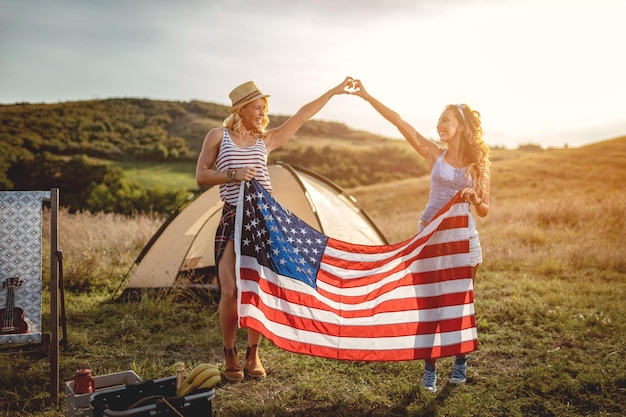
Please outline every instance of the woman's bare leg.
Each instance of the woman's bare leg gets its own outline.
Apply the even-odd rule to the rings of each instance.
[[[235,345],[235,339],[237,327],[237,292],[235,274],[235,257],[233,241],[228,241],[223,254],[220,259],[218,268],[221,294],[218,310],[220,323],[224,345],[225,363],[225,375],[228,380],[233,381],[239,381],[243,379],[244,375],[238,361],[237,352]]]

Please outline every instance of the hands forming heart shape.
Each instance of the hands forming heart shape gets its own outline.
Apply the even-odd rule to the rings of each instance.
[[[360,91],[359,81],[351,78],[347,79],[347,84],[344,88],[345,92],[349,94],[354,94]]]

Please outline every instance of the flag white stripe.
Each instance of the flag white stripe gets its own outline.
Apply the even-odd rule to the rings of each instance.
[[[383,301],[398,299],[432,297],[457,293],[466,292],[471,289],[471,278],[466,278],[448,281],[444,283],[435,283],[408,285],[385,292],[370,301],[364,301],[359,304],[365,308],[370,308],[370,304],[377,304]],[[381,287],[378,285],[371,285],[368,291],[364,291],[364,287],[349,288],[341,290],[336,287],[327,285],[323,283],[318,283],[319,290],[326,290],[330,293],[340,296],[351,297],[364,297],[370,295]],[[349,304],[345,304],[343,308],[348,310],[351,309]]]
[[[240,267],[246,269],[253,269],[266,281],[284,289],[306,294],[314,297],[321,302],[334,309],[343,309],[347,311],[354,311],[370,309],[384,301],[420,297],[433,297],[450,294],[465,292],[472,290],[472,282],[471,277],[438,283],[419,284],[397,288],[389,292],[369,301],[365,301],[356,305],[346,304],[334,301],[324,296],[308,285],[301,282],[301,281],[279,275],[270,269],[262,266],[258,266],[255,259],[247,256],[241,256]],[[336,287],[328,286],[337,295],[354,296],[370,294],[368,292],[359,293],[339,289]],[[257,283],[243,279],[240,286],[248,291],[253,290],[245,285]],[[358,287],[353,290],[359,290]]]
[[[400,280],[410,273],[425,273],[438,271],[445,267],[446,269],[466,266],[469,262],[469,254],[454,254],[452,255],[440,256],[436,258],[425,258],[415,260],[404,269],[391,273],[386,277],[375,283],[358,287],[340,289],[320,279],[316,282],[318,286],[330,292],[337,293],[341,291],[343,295],[356,295],[365,294],[371,292],[373,288],[377,288],[383,285]],[[321,264],[320,270],[344,279],[350,270],[346,270],[325,264]],[[351,279],[371,277],[372,270],[366,270],[364,271],[353,271]],[[384,272],[376,272],[381,274]]]
[[[425,229],[404,245],[394,250],[390,250],[369,254],[354,253],[329,246],[325,251],[328,256],[343,259],[345,258],[357,260],[361,262],[372,262],[383,261],[396,256],[404,250],[408,246],[425,235],[433,233],[426,243],[428,245],[435,243],[445,243],[467,239],[467,228],[463,227],[438,231],[434,233],[433,232],[443,221],[445,217],[438,217],[427,225]],[[463,215],[463,211],[468,209],[462,205],[468,203],[457,203],[450,209],[451,217]]]
[[[361,350],[391,350],[419,348],[428,348],[454,345],[473,340],[477,337],[475,327],[455,331],[424,335],[412,335],[406,336],[365,338],[333,336],[305,330],[301,330],[271,321],[258,309],[252,305],[245,305],[245,315],[260,321],[273,335],[300,343],[305,343],[329,348]]]
[[[278,275],[269,268],[259,267],[256,270],[266,281],[284,289],[312,296],[320,302],[335,310],[356,311],[372,309],[383,301],[402,300],[409,298],[424,297],[433,297],[450,294],[463,293],[472,290],[472,278],[449,281],[443,283],[420,284],[397,288],[369,301],[365,301],[355,305],[338,302],[330,299],[322,295],[310,286],[305,284],[300,281]],[[243,291],[256,293],[261,291],[256,282],[245,279],[242,279],[239,290]],[[242,268],[246,268],[246,264],[250,265],[251,258],[243,256],[241,260],[242,264]],[[265,296],[269,295],[263,292]]]
[[[425,322],[433,322],[470,316],[474,314],[473,303],[441,307],[429,309],[406,309],[402,311],[381,313],[370,315],[365,317],[343,318],[334,312],[291,303],[279,297],[273,296],[262,291],[256,282],[244,280],[242,291],[259,294],[264,304],[273,309],[286,312],[290,315],[323,323],[338,324],[349,326],[364,326],[380,324],[386,324],[395,325],[404,323]],[[355,311],[366,310],[364,303],[357,306],[345,305],[333,302],[327,302],[328,306],[335,309],[341,307],[343,311]],[[380,303],[373,303],[372,307]],[[405,294],[404,298],[408,298]]]

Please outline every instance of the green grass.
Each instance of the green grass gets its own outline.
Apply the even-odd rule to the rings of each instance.
[[[143,162],[130,162],[106,161],[110,166],[119,167],[124,171],[124,176],[131,181],[147,187],[161,186],[167,189],[173,189],[198,190],[195,178],[195,162],[175,162],[165,163]]]
[[[493,163],[491,214],[478,222],[485,258],[475,284],[479,347],[468,363],[468,384],[456,387],[445,383],[453,365],[450,358],[439,361],[439,384],[437,393],[428,393],[418,386],[424,366],[422,361],[374,363],[345,362],[292,354],[262,340],[261,356],[268,373],[266,380],[218,385],[213,403],[215,416],[626,416],[626,262],[622,253],[626,226],[623,216],[626,198],[623,194],[625,139],[578,149],[552,150],[507,157]],[[145,380],[173,375],[176,361],[185,361],[188,369],[202,362],[222,363],[222,345],[216,306],[211,296],[201,297],[184,290],[143,298],[141,302],[119,303],[110,300],[131,262],[162,219],[154,218],[62,213],[60,237],[66,265],[66,280],[82,289],[67,292],[69,350],[61,354],[61,381],[69,381],[79,365],[86,362],[97,375],[132,369]],[[350,189],[391,242],[412,235],[428,193],[428,177]],[[65,415],[64,407],[38,407],[35,400],[47,396],[48,363],[46,357],[1,352],[0,403],[31,400],[20,409],[2,414],[23,417]],[[241,352],[245,349],[245,331],[239,331],[237,342]]]
[[[578,275],[556,278],[522,270],[515,274],[485,271],[476,284],[480,347],[469,362],[467,386],[452,387],[444,383],[451,370],[451,360],[439,361],[440,389],[434,395],[419,388],[422,362],[361,363],[336,361],[292,354],[278,349],[265,340],[262,344],[262,355],[269,374],[264,381],[219,385],[213,406],[218,416],[296,415],[323,416],[331,415],[344,416],[535,416],[622,415],[626,410],[626,366],[623,361],[626,326],[624,322],[626,287],[621,274],[580,271]],[[132,369],[146,380],[174,374],[174,363],[183,360],[189,369],[201,362],[221,362],[221,339],[215,305],[192,296],[183,301],[172,294],[145,298],[140,302],[121,304],[110,302],[108,295],[70,294],[67,300],[70,322],[70,351],[62,353],[62,380],[68,380],[81,363],[87,363],[97,375]],[[20,387],[4,394],[14,398],[37,397],[46,383],[46,360],[14,354],[4,367],[9,377],[3,376],[3,387]],[[13,414],[18,416],[61,415],[62,409],[26,410]],[[240,333],[237,345],[246,346]]]

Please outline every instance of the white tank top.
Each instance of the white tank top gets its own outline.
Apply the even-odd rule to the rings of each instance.
[[[270,179],[267,167],[267,151],[263,139],[259,137],[253,146],[245,148],[241,148],[234,143],[230,137],[229,132],[227,128],[223,128],[223,136],[218,154],[216,160],[216,167],[218,171],[226,171],[227,169],[240,168],[246,166],[252,166],[256,167],[255,179],[270,193],[273,191],[271,186]],[[239,193],[240,186],[239,182],[232,183],[220,184],[220,200],[236,206]]]

